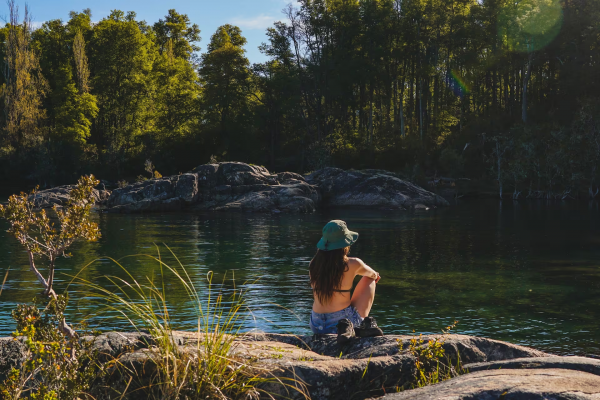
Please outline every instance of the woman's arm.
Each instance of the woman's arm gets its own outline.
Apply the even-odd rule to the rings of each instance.
[[[379,281],[380,277],[380,275],[370,267],[364,263],[361,259],[357,258],[353,258],[353,260],[357,263],[357,267],[356,274],[359,275],[363,276],[368,277],[377,281]]]

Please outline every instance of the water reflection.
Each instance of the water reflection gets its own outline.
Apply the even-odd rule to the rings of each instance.
[[[72,259],[58,261],[59,288],[64,288],[67,278],[82,266],[103,256],[118,258],[136,253],[157,255],[155,244],[167,244],[187,269],[202,294],[207,292],[206,273],[215,270],[215,282],[220,283],[227,270],[240,287],[249,289],[248,302],[253,312],[245,328],[308,334],[307,320],[312,301],[307,282],[307,267],[324,223],[333,218],[345,219],[350,227],[361,234],[352,251],[381,273],[383,278],[377,290],[374,314],[386,333],[434,332],[456,319],[460,320],[458,332],[502,339],[561,354],[600,354],[596,326],[600,311],[597,306],[600,296],[598,210],[597,206],[558,203],[477,201],[464,203],[445,209],[418,213],[398,212],[368,212],[353,210],[332,210],[308,216],[289,215],[221,214],[97,215],[103,236],[98,242],[77,245]],[[5,335],[14,329],[9,313],[17,303],[28,301],[40,290],[28,269],[26,256],[5,232],[2,224],[0,235],[1,275],[10,265],[11,271],[0,301],[0,334]],[[167,278],[166,285],[172,301],[171,315],[183,326],[193,325],[192,307],[186,302],[184,291],[174,279]],[[156,276],[157,262],[141,257],[123,259],[123,264],[135,277]],[[84,278],[95,281],[107,274],[124,275],[111,261],[103,259],[93,263],[81,273]],[[89,304],[79,301],[73,313],[89,313]],[[166,262],[174,265],[175,259],[161,245],[161,255]],[[115,320],[108,320],[102,326],[108,329]]]

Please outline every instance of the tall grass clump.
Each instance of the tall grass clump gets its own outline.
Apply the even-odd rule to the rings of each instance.
[[[176,261],[176,267],[170,266],[161,259],[159,251],[158,256],[140,255],[156,262],[159,274],[157,278],[148,277],[138,280],[117,260],[111,259],[119,269],[124,272],[124,277],[105,276],[105,284],[93,282],[77,277],[72,280],[91,292],[89,298],[100,305],[103,313],[108,312],[111,316],[115,315],[130,324],[134,330],[151,334],[153,345],[146,354],[153,367],[144,369],[153,371],[150,377],[140,375],[140,371],[135,371],[122,365],[124,372],[138,381],[137,390],[143,390],[150,399],[257,399],[262,396],[273,397],[263,389],[268,384],[278,383],[291,390],[303,393],[302,384],[289,379],[276,377],[271,369],[258,364],[256,359],[237,351],[237,341],[242,335],[240,330],[249,313],[244,301],[245,291],[234,288],[228,296],[224,291],[225,277],[216,292],[213,283],[213,272],[206,275],[207,292],[200,293],[187,271],[175,255],[171,252]],[[167,275],[186,293],[186,312],[194,311],[195,319],[194,330],[184,335],[178,334],[170,312],[172,306],[165,281]]]
[[[414,357],[415,362],[413,388],[418,388],[442,382],[453,378],[468,372],[463,368],[458,349],[456,361],[453,363],[451,359],[446,353],[444,348],[445,342],[447,337],[456,326],[459,321],[454,321],[454,323],[442,330],[442,335],[425,340],[422,334],[411,337],[407,351]],[[399,350],[403,350],[402,342],[398,340]]]

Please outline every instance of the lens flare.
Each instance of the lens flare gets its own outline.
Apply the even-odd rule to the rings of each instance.
[[[468,84],[464,78],[460,74],[457,70],[450,70],[450,76],[452,80],[450,87],[453,91],[455,95],[461,97],[465,94],[470,93],[470,88]]]
[[[548,45],[554,39],[561,29],[563,20],[563,15],[560,0],[524,0],[517,1],[504,7],[500,13],[498,23],[498,35],[507,45],[510,50],[522,52],[530,52],[538,50]]]

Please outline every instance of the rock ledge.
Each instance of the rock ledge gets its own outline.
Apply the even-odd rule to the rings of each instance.
[[[446,335],[444,348],[453,363],[459,355],[468,373],[439,384],[420,389],[411,389],[414,379],[414,358],[406,349],[412,336],[390,335],[382,337],[355,339],[345,346],[338,346],[335,335],[300,336],[280,334],[248,333],[238,339],[234,347],[235,356],[253,359],[277,377],[301,379],[313,400],[338,400],[375,398],[394,399],[529,399],[597,399],[600,392],[600,361],[583,357],[557,357],[529,348],[495,340],[463,335]],[[94,338],[88,336],[105,361],[118,359],[120,365],[138,372],[140,378],[152,372],[148,363],[155,344],[151,336],[143,333],[108,332]],[[0,378],[11,368],[22,363],[24,345],[18,341],[0,338]],[[174,332],[174,338],[183,351],[195,351],[198,336],[192,332]],[[299,394],[278,385],[272,384],[264,388],[279,398],[302,398]],[[117,387],[124,382],[116,369],[108,381],[110,387]],[[134,390],[128,399],[144,399],[143,390]],[[402,343],[405,350],[401,350],[397,343]]]

